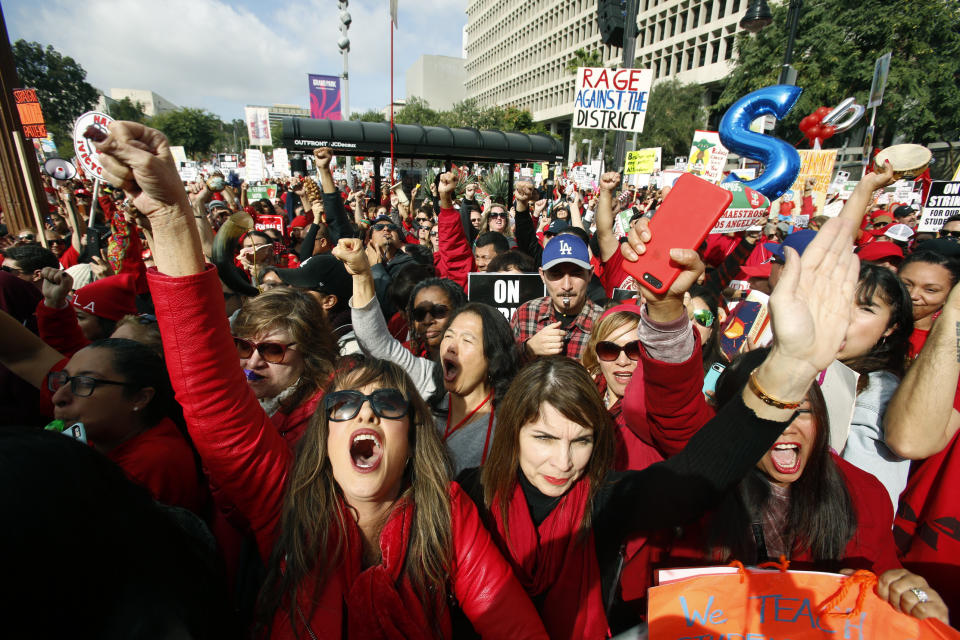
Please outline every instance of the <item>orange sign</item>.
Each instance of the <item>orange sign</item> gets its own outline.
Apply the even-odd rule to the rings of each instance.
[[[47,138],[47,132],[41,107],[35,89],[27,88],[25,89],[14,89],[13,93],[23,128],[24,138]]]

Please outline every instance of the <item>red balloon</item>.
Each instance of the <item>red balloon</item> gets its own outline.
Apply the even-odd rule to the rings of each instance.
[[[831,108],[824,106],[820,106],[814,113],[818,116],[818,120],[821,120],[825,117],[831,112]]]
[[[808,138],[812,141],[817,138],[822,140],[824,139],[822,127],[818,124],[808,129],[806,133]]]
[[[825,140],[833,136],[836,132],[836,126],[832,125],[821,125],[820,129],[822,133],[822,140]]]
[[[814,115],[808,115],[801,120],[799,124],[799,128],[802,132],[806,133],[810,128],[816,125],[817,121]]]

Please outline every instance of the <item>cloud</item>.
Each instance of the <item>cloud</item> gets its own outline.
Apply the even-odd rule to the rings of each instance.
[[[88,82],[106,92],[112,87],[150,89],[179,105],[208,108],[226,119],[241,118],[243,105],[283,103],[307,105],[307,73],[341,74],[343,61],[335,42],[340,37],[338,11],[334,0],[258,3],[249,7],[219,0],[87,0],[81,3],[64,0],[48,0],[40,6],[20,0],[5,8],[11,36],[53,45],[61,53],[74,57],[88,72]],[[349,31],[350,103],[353,111],[389,104],[389,20],[386,0],[354,0],[349,8],[353,21]],[[395,35],[395,96],[404,97],[404,71],[422,54],[459,55],[466,0],[444,0],[441,10],[428,0],[400,0],[400,28]]]

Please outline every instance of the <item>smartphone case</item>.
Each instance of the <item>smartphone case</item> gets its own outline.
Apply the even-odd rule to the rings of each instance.
[[[669,252],[673,247],[697,250],[733,199],[733,194],[729,191],[691,174],[682,174],[653,216],[649,226],[652,239],[646,246],[646,251],[636,262],[624,261],[623,268],[647,289],[659,294],[665,293],[684,269],[670,259]]]

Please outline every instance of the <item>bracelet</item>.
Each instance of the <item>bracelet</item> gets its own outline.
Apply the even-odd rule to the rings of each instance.
[[[794,402],[788,402],[780,400],[766,393],[759,384],[756,379],[757,368],[751,372],[748,381],[748,388],[763,402],[778,409],[796,409],[801,405],[802,401]]]

